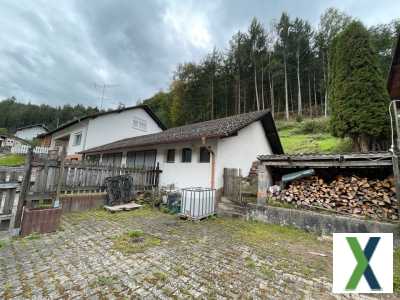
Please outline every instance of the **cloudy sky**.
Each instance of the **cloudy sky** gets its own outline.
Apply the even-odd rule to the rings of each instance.
[[[291,17],[303,17],[316,26],[320,15],[326,8],[334,6],[361,20],[368,25],[387,22],[399,16],[400,8],[400,0],[313,0],[216,0],[212,1],[112,0],[87,0],[27,1],[3,0],[0,4],[0,100],[13,95],[24,102],[45,103],[54,105],[71,104],[99,105],[101,89],[94,84],[106,84],[113,85],[105,90],[105,107],[114,107],[120,102],[129,105],[135,104],[137,100],[149,97],[161,89],[167,89],[177,63],[198,60],[215,46],[221,49],[225,48],[231,35],[238,30],[247,28],[253,15],[265,24],[270,24],[272,20],[277,19],[283,11],[287,11]]]

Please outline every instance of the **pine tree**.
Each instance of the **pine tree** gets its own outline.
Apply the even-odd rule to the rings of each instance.
[[[385,144],[389,123],[387,109],[389,100],[382,74],[380,72],[379,61],[378,56],[371,45],[370,35],[366,28],[359,21],[354,21],[341,33],[338,35],[332,45],[330,61],[330,89],[329,93],[332,101],[332,111],[331,126],[333,134],[340,137],[349,137],[353,140],[354,150],[359,151],[378,150]]]

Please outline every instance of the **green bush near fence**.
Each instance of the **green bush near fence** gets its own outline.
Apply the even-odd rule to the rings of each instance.
[[[24,164],[25,162],[25,156],[18,155],[14,154],[6,154],[8,155],[0,156],[0,166],[19,166]]]

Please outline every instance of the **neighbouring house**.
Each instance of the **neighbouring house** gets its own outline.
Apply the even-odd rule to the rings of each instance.
[[[12,135],[6,134],[0,134],[0,147],[5,147],[10,148],[15,146],[19,144],[22,145],[28,144],[28,141],[27,141],[23,139]]]
[[[153,167],[158,165],[162,172],[160,176],[160,186],[174,185],[175,188],[200,187],[221,189],[223,185],[223,168],[240,168],[244,176],[248,175],[253,162],[257,160],[257,156],[265,153],[276,154],[282,154],[283,150],[270,110],[252,112],[173,128],[157,133],[128,138],[97,147],[87,149],[82,152],[88,159],[97,161],[102,164],[140,168]]]
[[[392,99],[395,99],[400,100],[400,36],[399,34],[398,39],[395,48],[394,48],[392,64],[390,69],[388,81],[388,87],[389,93]]]
[[[35,125],[31,125],[18,128],[15,133],[15,136],[22,139],[27,141],[31,141],[37,137],[38,136],[44,134],[48,132],[48,128],[45,125],[41,124],[33,124]]]
[[[47,133],[40,136],[42,146],[49,146],[53,147],[60,146],[66,146],[67,153],[67,157],[71,159],[80,159],[81,155],[79,153],[88,149],[126,138],[161,132],[166,128],[148,106],[143,105],[136,106],[98,113],[90,115],[70,121]]]

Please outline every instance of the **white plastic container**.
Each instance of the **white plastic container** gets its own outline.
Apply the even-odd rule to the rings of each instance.
[[[181,190],[182,192],[181,215],[190,219],[195,220],[202,219],[215,214],[215,189],[196,187],[191,188],[185,188]]]

